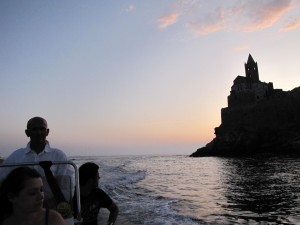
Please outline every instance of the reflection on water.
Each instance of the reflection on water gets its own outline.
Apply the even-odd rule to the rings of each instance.
[[[221,206],[226,209],[228,222],[237,223],[248,223],[252,222],[254,224],[259,222],[283,224],[291,224],[300,223],[299,208],[300,190],[299,186],[300,180],[299,174],[300,170],[299,160],[291,159],[267,158],[245,158],[241,159],[224,159],[223,164],[224,168],[222,176],[222,181],[224,188],[224,195],[228,201]]]
[[[144,187],[160,196],[178,200],[171,205],[181,216],[187,216],[200,224],[300,224],[300,159],[278,158],[227,158],[207,157],[201,158],[157,157],[133,163],[135,167],[147,171],[146,178],[138,184]]]
[[[182,156],[130,156],[126,157],[103,157],[99,160],[103,183],[110,184],[105,187],[112,191],[108,193],[117,200],[120,207],[120,212],[130,218],[131,224],[160,225],[170,224],[174,225],[215,224],[300,224],[300,159],[282,158],[221,158],[215,157],[193,158]]]

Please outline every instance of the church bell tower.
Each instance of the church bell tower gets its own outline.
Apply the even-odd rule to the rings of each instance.
[[[252,83],[259,82],[259,76],[257,62],[255,62],[250,53],[248,57],[247,63],[245,63],[245,70],[246,78],[250,80],[251,82]]]

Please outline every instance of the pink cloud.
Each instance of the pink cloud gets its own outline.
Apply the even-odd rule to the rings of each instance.
[[[253,1],[247,1],[244,5],[239,7],[239,10],[237,14],[240,18],[244,18],[244,21],[241,21],[241,25],[245,31],[251,32],[257,30],[264,29],[271,26],[276,22],[281,19],[284,15],[286,13],[293,8],[292,0],[280,0],[262,1],[257,5],[257,1],[251,0]]]
[[[239,52],[243,52],[247,50],[247,52],[250,48],[250,45],[248,44],[246,44],[235,48],[234,50]]]
[[[224,11],[222,8],[218,8],[216,14],[212,14],[208,16],[205,17],[199,21],[195,22],[192,22],[188,23],[189,26],[196,34],[201,35],[206,35],[210,33],[215,32],[224,28]]]
[[[159,18],[159,28],[163,29],[169,27],[171,25],[175,24],[177,21],[180,14],[176,12],[172,12],[174,13],[171,13],[165,16]]]
[[[300,25],[300,17],[299,17],[295,19],[291,22],[282,28],[280,31],[288,31],[293,30],[299,27]]]
[[[195,0],[178,0],[173,6],[173,12],[159,19],[159,27],[162,29],[179,22],[179,15],[180,17],[180,22],[187,24],[188,29],[189,28],[198,35],[204,35],[221,30],[241,31],[252,32],[270,27],[287,16],[290,11],[300,5],[300,0],[263,0],[259,1],[255,0],[248,0],[246,1],[242,0],[232,1],[225,4],[217,1],[216,2]],[[300,26],[300,18],[292,22],[280,30],[285,31],[294,29]]]
[[[190,24],[189,22],[189,25],[194,32],[199,35],[206,35],[210,33],[215,32],[222,29],[223,27],[221,25],[217,24],[205,25],[206,24],[196,23],[191,22]]]

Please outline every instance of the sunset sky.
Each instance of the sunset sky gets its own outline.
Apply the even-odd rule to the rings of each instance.
[[[244,65],[250,53],[257,62],[261,81],[273,83],[274,87],[287,91],[300,86],[300,0],[228,0],[224,1],[214,0],[84,0],[1,0],[0,5],[0,113],[0,156],[5,157],[14,150],[25,146],[28,141],[24,131],[28,120],[34,116],[41,116],[47,119],[50,130],[48,138],[52,147],[60,148],[69,156],[88,155],[171,154],[188,155],[209,142],[214,138],[214,128],[221,124],[221,108],[227,107],[227,99],[234,79],[239,75],[244,75]]]

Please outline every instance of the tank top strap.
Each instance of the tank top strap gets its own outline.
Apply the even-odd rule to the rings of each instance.
[[[48,225],[49,209],[50,208],[46,208],[45,221],[45,225]]]

